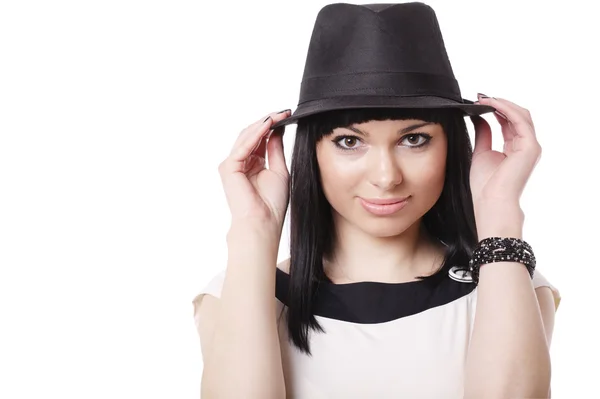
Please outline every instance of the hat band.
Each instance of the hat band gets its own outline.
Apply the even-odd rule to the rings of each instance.
[[[393,96],[437,96],[461,102],[462,99],[458,83],[454,78],[447,76],[413,72],[361,72],[349,74],[317,77],[305,79],[301,82],[299,104],[309,101],[341,96],[366,95]]]

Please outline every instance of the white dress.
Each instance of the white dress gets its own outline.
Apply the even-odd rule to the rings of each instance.
[[[417,399],[426,398],[445,399],[462,398],[465,362],[473,325],[477,301],[477,289],[468,276],[463,281],[454,274],[449,273],[440,277],[434,286],[421,281],[398,283],[364,282],[338,285],[327,283],[320,288],[316,316],[325,333],[310,331],[311,357],[302,353],[288,342],[285,318],[280,319],[279,332],[282,351],[282,359],[288,397],[296,399],[355,398],[404,398]],[[277,268],[276,282],[277,316],[284,309],[289,275]],[[224,269],[210,281],[193,301],[195,308],[205,293],[219,298],[225,274]],[[553,291],[556,309],[561,299],[559,292],[537,269],[532,282],[535,288],[547,286]],[[195,312],[197,326],[200,321]]]

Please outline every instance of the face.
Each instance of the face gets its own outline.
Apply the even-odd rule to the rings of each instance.
[[[371,121],[333,130],[332,134],[323,137],[317,144],[317,156],[324,193],[332,207],[338,228],[347,222],[373,236],[388,237],[398,235],[415,223],[437,202],[444,185],[447,148],[447,137],[441,125],[419,120],[389,120],[385,121]]]

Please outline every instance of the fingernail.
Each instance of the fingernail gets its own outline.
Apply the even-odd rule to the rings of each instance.
[[[284,112],[291,111],[291,109],[290,109],[287,109],[277,112],[277,114],[286,113]]]
[[[271,117],[272,116],[268,116],[263,122],[263,123],[267,122],[267,119],[268,121]]]
[[[486,95],[481,93],[478,93],[478,97],[483,98],[488,98],[490,97]]]

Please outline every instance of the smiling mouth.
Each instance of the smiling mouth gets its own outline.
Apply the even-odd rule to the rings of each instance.
[[[404,198],[390,199],[366,199],[360,198],[360,202],[364,209],[371,213],[375,215],[381,216],[385,216],[393,214],[399,211],[405,207],[408,201],[409,197]]]

